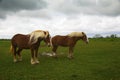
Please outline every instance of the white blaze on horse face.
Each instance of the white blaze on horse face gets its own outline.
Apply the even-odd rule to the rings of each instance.
[[[84,33],[86,37],[86,43],[89,43],[89,40],[86,34]]]

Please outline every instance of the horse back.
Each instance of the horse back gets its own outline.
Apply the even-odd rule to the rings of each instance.
[[[30,36],[29,35],[17,34],[13,36],[11,40],[12,45],[17,47],[24,48],[28,48],[29,46],[29,44],[28,44]]]
[[[73,38],[72,38],[68,36],[63,36],[57,35],[52,38],[52,42],[53,46],[66,46],[64,47],[69,46],[75,45],[74,44],[74,42]]]

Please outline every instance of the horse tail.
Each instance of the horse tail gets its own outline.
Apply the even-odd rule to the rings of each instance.
[[[8,52],[13,53],[14,51],[13,45],[12,44],[10,47],[10,51]]]

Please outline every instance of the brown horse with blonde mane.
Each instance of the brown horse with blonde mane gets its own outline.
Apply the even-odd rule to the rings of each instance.
[[[69,47],[69,51],[68,58],[73,58],[73,51],[75,44],[76,46],[77,41],[81,39],[82,40],[87,43],[89,42],[89,41],[86,34],[83,32],[73,32],[65,36],[63,36],[57,35],[51,38],[51,42],[53,54],[53,56],[56,56],[56,51],[58,47],[58,46]]]
[[[21,61],[22,61],[22,59],[21,54],[20,54],[23,49],[30,49],[31,51],[31,64],[35,64],[40,62],[39,61],[37,57],[39,56],[37,56],[38,54],[38,49],[40,45],[40,43],[43,39],[49,46],[50,42],[50,35],[48,31],[37,30],[32,32],[31,33],[26,35],[22,34],[17,34],[12,37],[11,42],[11,46],[10,51],[13,52],[14,58],[14,62],[17,62],[17,58],[16,55],[18,55],[18,60]]]

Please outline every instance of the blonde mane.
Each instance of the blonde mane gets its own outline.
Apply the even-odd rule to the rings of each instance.
[[[42,38],[42,39],[46,38],[49,34],[49,32],[48,31],[36,30],[34,31],[29,34],[30,36],[29,43],[32,44],[36,43],[38,40],[38,38]]]
[[[73,32],[69,34],[66,36],[73,37],[81,37],[85,35],[85,33],[83,32]]]

